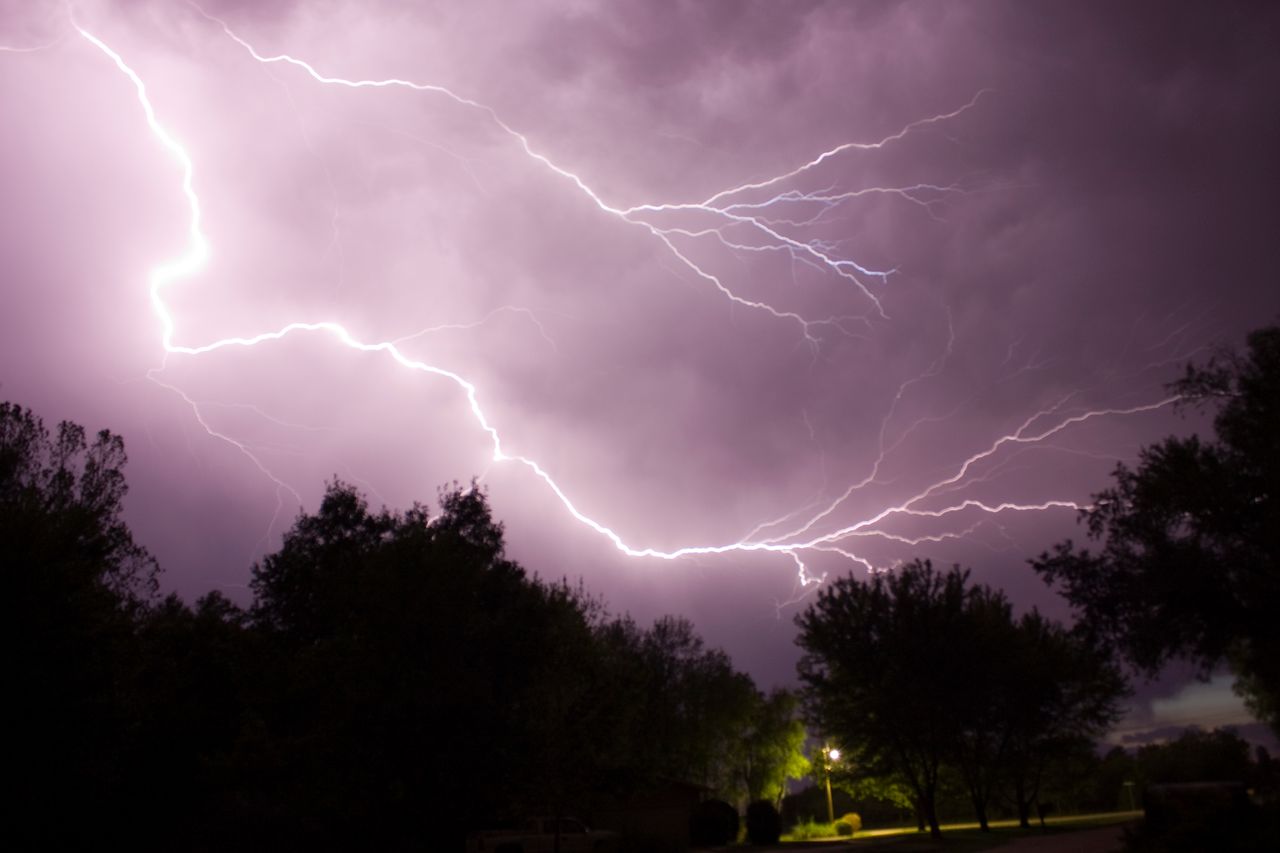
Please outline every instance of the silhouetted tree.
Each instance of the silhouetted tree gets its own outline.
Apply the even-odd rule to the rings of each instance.
[[[1005,778],[1015,733],[1010,721],[1016,713],[1025,674],[1021,671],[1024,661],[1018,659],[1018,628],[1013,619],[1011,605],[1004,594],[984,586],[967,589],[962,618],[953,625],[945,638],[955,661],[967,661],[963,678],[952,683],[952,692],[937,697],[952,710],[956,730],[944,755],[952,763],[966,792],[981,831],[989,831],[988,808]]]
[[[1212,781],[1251,781],[1255,768],[1251,761],[1249,743],[1231,729],[1216,729],[1208,732],[1192,726],[1175,739],[1163,743],[1144,745],[1135,754],[1139,785]]]
[[[418,504],[403,513],[370,511],[362,496],[346,484],[333,483],[315,515],[301,515],[277,551],[253,569],[253,619],[272,645],[281,677],[264,704],[265,735],[274,764],[266,770],[282,800],[276,805],[301,832],[327,843],[376,843],[384,848],[410,845],[442,832],[432,815],[448,815],[454,830],[510,815],[541,812],[573,786],[565,728],[580,690],[570,656],[574,644],[588,637],[583,613],[569,590],[529,579],[521,567],[504,557],[502,526],[492,519],[484,494],[474,487],[442,492],[438,516]]]
[[[1172,437],[1143,450],[1136,470],[1118,465],[1112,487],[1095,496],[1092,507],[1082,512],[1091,537],[1103,543],[1097,554],[1064,542],[1032,563],[1046,581],[1059,587],[1086,627],[1118,644],[1137,667],[1153,673],[1170,657],[1187,655],[1207,670],[1227,659],[1238,676],[1237,687],[1255,712],[1280,732],[1280,584],[1280,352],[1280,326],[1252,332],[1245,355],[1222,354],[1203,366],[1189,366],[1183,379],[1172,386],[1187,406],[1216,408],[1214,441]]]
[[[116,837],[112,830],[140,808],[122,796],[129,742],[134,734],[130,717],[127,674],[134,648],[134,620],[153,599],[158,568],[149,554],[135,543],[121,516],[126,486],[122,469],[126,460],[122,439],[104,430],[90,441],[81,426],[64,421],[52,436],[37,415],[8,402],[0,403],[0,565],[4,586],[2,619],[12,640],[5,644],[9,737],[5,770],[16,784],[5,797],[15,824],[5,833],[21,847],[52,848],[83,845],[89,838]],[[74,820],[62,812],[75,809]]]
[[[1031,813],[1040,796],[1046,775],[1058,764],[1074,762],[1082,752],[1090,752],[1093,743],[1120,717],[1119,701],[1127,692],[1127,683],[1108,652],[1098,647],[1078,632],[1070,632],[1033,610],[1020,618],[1003,659],[1005,665],[998,685],[999,709],[997,723],[1005,738],[1000,770],[1022,826],[1029,826]]]
[[[620,776],[630,779],[633,787],[665,778],[702,785],[727,797],[740,793],[740,752],[745,748],[743,740],[757,720],[755,715],[759,693],[749,676],[735,670],[724,651],[707,648],[689,620],[670,616],[657,619],[650,628],[642,630],[627,616],[601,624],[597,634],[611,665],[613,691],[617,697],[625,697],[625,703],[612,703],[625,730],[617,732],[618,742],[627,744],[627,749],[613,754],[625,765],[616,770]]]
[[[1091,810],[1131,810],[1140,807],[1137,764],[1133,754],[1120,746],[1115,746],[1106,752],[1095,766],[1087,767],[1087,777],[1092,783],[1085,795],[1085,807]]]
[[[848,575],[820,591],[817,599],[797,620],[800,630],[797,642],[805,652],[798,666],[810,713],[824,731],[833,733],[843,745],[857,750],[872,776],[899,774],[911,791],[913,801],[934,836],[940,835],[936,809],[941,767],[961,730],[961,717],[949,699],[965,693],[970,670],[982,662],[966,658],[957,639],[965,634],[965,614],[970,591],[966,589],[967,573],[954,569],[942,575],[927,562],[916,561],[890,573],[876,574],[862,582]]]

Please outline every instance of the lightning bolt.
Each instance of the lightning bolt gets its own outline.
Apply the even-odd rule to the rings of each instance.
[[[1036,412],[907,497],[848,521],[853,495],[882,481],[881,467],[918,428],[939,418],[919,417],[890,440],[889,431],[901,401],[916,386],[942,374],[956,339],[951,329],[944,351],[928,369],[900,386],[880,424],[877,454],[866,474],[828,501],[817,500],[757,526],[741,539],[719,544],[692,545],[667,550],[630,544],[619,533],[581,509],[546,469],[532,457],[509,451],[497,427],[483,407],[481,389],[459,373],[410,356],[400,347],[404,342],[443,328],[470,328],[505,310],[527,315],[551,346],[556,346],[536,318],[527,310],[505,305],[475,323],[439,326],[387,341],[364,341],[336,320],[295,321],[274,330],[195,344],[178,343],[176,322],[164,299],[168,289],[200,272],[210,257],[191,156],[158,118],[144,81],[119,53],[71,17],[72,26],[84,40],[103,54],[131,83],[151,134],[181,169],[181,190],[188,209],[187,245],[183,254],[152,269],[148,281],[151,308],[158,320],[165,364],[170,356],[201,357],[220,351],[268,345],[294,335],[321,334],[351,350],[384,356],[401,367],[452,384],[463,398],[479,431],[487,437],[493,462],[520,465],[542,482],[569,515],[628,557],[673,561],[688,557],[759,552],[781,554],[793,561],[800,598],[826,579],[806,566],[805,553],[835,553],[872,572],[887,570],[856,552],[853,544],[871,537],[909,546],[967,537],[981,525],[981,519],[959,529],[912,536],[883,528],[891,519],[945,520],[964,517],[1082,509],[1080,503],[1063,499],[1028,502],[963,499],[939,506],[930,501],[995,475],[981,466],[1008,464],[1005,454],[1042,445],[1074,426],[1094,419],[1150,413],[1175,403],[1176,396],[1130,407],[1097,409],[1069,414],[1062,411],[1068,397]],[[811,192],[779,188],[844,153],[884,148],[922,127],[949,121],[974,108],[987,89],[952,111],[915,121],[876,141],[842,143],[779,175],[726,188],[696,202],[642,204],[625,207],[609,203],[580,176],[537,150],[526,135],[507,124],[492,108],[440,86],[399,79],[355,80],[323,74],[310,64],[287,54],[265,55],[220,20],[196,9],[260,64],[295,68],[319,84],[354,89],[400,88],[447,99],[463,108],[479,111],[533,162],[567,182],[606,215],[650,234],[677,262],[734,303],[798,324],[810,345],[819,343],[815,330],[866,317],[810,317],[736,294],[718,275],[691,259],[677,241],[710,238],[737,251],[779,251],[848,282],[881,320],[888,317],[871,283],[885,284],[895,270],[878,270],[841,255],[830,244],[794,237],[787,229],[811,225],[844,202],[870,194],[894,196],[925,208],[932,215],[938,199],[964,189],[955,185],[920,184],[841,191],[828,187]],[[301,503],[300,495],[259,460],[249,445],[211,427],[197,401],[159,377],[164,364],[147,376],[183,399],[200,425],[214,438],[232,445],[277,486],[276,524],[285,492]],[[700,230],[659,225],[663,215],[690,213],[708,217],[711,224]],[[812,441],[815,435],[806,413],[803,418]],[[1008,364],[1018,344],[1009,347]]]

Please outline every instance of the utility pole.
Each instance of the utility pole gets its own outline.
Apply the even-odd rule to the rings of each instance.
[[[828,810],[828,823],[834,823],[834,816],[832,792],[830,776],[833,762],[838,761],[840,756],[840,751],[836,748],[828,746],[823,746],[824,766],[824,774],[826,785],[826,795]]]

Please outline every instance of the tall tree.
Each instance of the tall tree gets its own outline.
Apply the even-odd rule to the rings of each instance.
[[[1100,552],[1081,550],[1068,540],[1031,562],[1038,573],[1061,590],[1086,628],[1119,645],[1138,668],[1154,673],[1170,657],[1189,657],[1206,671],[1225,659],[1238,675],[1237,687],[1254,712],[1280,732],[1280,621],[1274,617],[1280,605],[1280,327],[1272,326],[1251,333],[1246,354],[1221,354],[1202,366],[1189,365],[1185,377],[1172,386],[1186,406],[1216,410],[1213,441],[1172,437],[1142,450],[1136,470],[1120,464],[1114,472],[1114,485],[1095,496],[1092,506],[1083,512],[1090,537],[1102,543]]]
[[[855,748],[868,764],[869,775],[899,775],[911,790],[913,801],[935,837],[941,835],[936,809],[941,767],[960,732],[959,718],[950,700],[965,693],[967,673],[983,662],[966,658],[957,638],[964,635],[968,575],[957,568],[945,573],[936,572],[927,561],[914,561],[888,574],[876,574],[864,582],[847,575],[820,592],[816,601],[796,619],[801,632],[796,640],[804,651],[798,667],[810,712],[822,730],[832,733],[844,746]]]
[[[664,754],[660,766],[669,778],[696,783],[720,792],[733,791],[734,755],[739,745],[738,734],[747,727],[756,690],[749,676],[735,670],[723,650],[707,648],[689,620],[671,616],[659,618],[641,637],[639,655],[647,685],[645,725],[654,746]]]
[[[90,440],[81,426],[63,421],[53,435],[31,411],[3,401],[0,405],[0,569],[4,586],[0,616],[12,640],[5,644],[6,702],[11,732],[5,763],[11,776],[21,781],[10,797],[11,813],[21,819],[12,829],[20,847],[49,848],[87,846],[91,837],[105,835],[140,808],[123,795],[129,740],[137,734],[130,713],[128,678],[134,656],[134,621],[154,599],[158,565],[135,541],[122,518],[126,458],[122,438],[104,430]],[[58,809],[75,811],[76,820],[68,822]]]
[[[534,813],[556,808],[577,784],[566,730],[583,692],[572,656],[575,645],[589,641],[585,614],[570,590],[528,578],[522,568],[505,557],[501,524],[493,520],[482,491],[455,487],[442,493],[438,515],[417,504],[405,512],[371,511],[362,495],[343,483],[333,483],[315,514],[301,514],[280,547],[253,569],[251,618],[275,656],[277,679],[263,699],[263,767],[256,776],[272,780],[262,790],[262,810],[295,825],[298,836],[349,846],[399,847],[518,811]],[[432,815],[443,815],[448,824],[431,823]]]
[[[989,831],[988,808],[1003,782],[1014,733],[1009,723],[1015,692],[1012,686],[1023,679],[1017,661],[1018,631],[1013,619],[1011,605],[1004,594],[984,586],[968,589],[963,621],[948,639],[952,653],[969,662],[964,677],[954,685],[954,693],[945,698],[953,713],[957,729],[947,751],[968,797],[981,830]]]
[[[737,754],[737,778],[748,801],[770,800],[780,809],[788,780],[801,778],[809,772],[810,764],[803,751],[807,734],[799,715],[799,700],[790,690],[776,689],[767,694],[757,691],[752,703],[746,728],[739,734]]]
[[[1022,826],[1029,826],[1031,810],[1039,799],[1047,775],[1059,765],[1074,762],[1082,751],[1091,752],[1092,744],[1119,718],[1119,700],[1127,693],[1127,683],[1110,655],[1078,632],[1070,632],[1033,610],[1019,618],[1008,660],[1009,666],[999,686],[1000,704],[999,724],[1004,734],[1004,750],[1001,772]]]

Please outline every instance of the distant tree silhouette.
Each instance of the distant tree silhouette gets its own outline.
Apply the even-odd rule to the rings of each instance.
[[[1176,738],[1163,743],[1144,745],[1138,749],[1135,760],[1139,785],[1217,781],[1238,781],[1252,783],[1257,768],[1251,760],[1249,743],[1233,730],[1227,729],[1203,730],[1192,726]]]
[[[1099,553],[1079,549],[1068,540],[1032,562],[1037,573],[1061,590],[1087,628],[1119,645],[1137,667],[1153,673],[1170,657],[1185,656],[1196,660],[1206,672],[1217,663],[1228,660],[1237,676],[1236,686],[1255,713],[1280,733],[1280,537],[1280,327],[1272,326],[1251,333],[1246,354],[1221,354],[1202,366],[1190,365],[1183,379],[1172,386],[1187,406],[1215,409],[1215,441],[1172,437],[1142,450],[1136,470],[1120,464],[1114,473],[1114,485],[1095,496],[1092,507],[1082,513],[1091,537],[1103,543]]]

